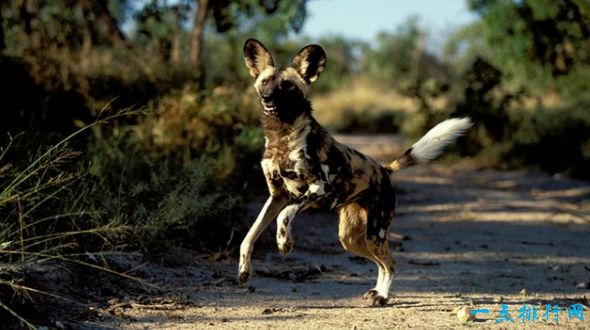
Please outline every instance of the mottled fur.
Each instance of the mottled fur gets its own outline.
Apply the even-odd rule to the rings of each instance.
[[[384,305],[387,301],[396,263],[388,248],[387,233],[394,214],[396,198],[392,183],[392,173],[402,168],[433,159],[450,143],[471,125],[468,119],[450,119],[436,126],[403,155],[386,167],[357,151],[337,142],[312,116],[312,109],[307,97],[310,83],[318,79],[326,64],[326,56],[321,47],[314,45],[306,46],[297,54],[289,67],[279,68],[275,66],[271,55],[259,41],[251,39],[244,45],[244,57],[251,76],[256,79],[254,86],[260,98],[264,113],[262,121],[266,142],[262,165],[270,195],[263,208],[241,245],[238,281],[243,284],[248,281],[251,273],[250,258],[254,243],[264,229],[276,218],[277,222],[277,243],[280,252],[286,256],[292,249],[291,224],[297,213],[309,208],[321,208],[339,211],[339,240],[346,250],[371,260],[378,266],[379,273],[376,286],[364,295],[375,305]]]

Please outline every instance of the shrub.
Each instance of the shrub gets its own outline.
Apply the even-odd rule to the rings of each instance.
[[[151,253],[160,253],[173,246],[182,246],[205,250],[231,249],[246,229],[243,224],[244,200],[228,182],[219,178],[229,174],[219,171],[219,149],[206,149],[201,157],[183,162],[167,154],[159,154],[153,150],[153,140],[144,134],[149,120],[140,119],[136,125],[118,125],[118,121],[112,118],[81,129],[54,145],[44,147],[27,158],[10,157],[13,150],[22,155],[17,139],[3,149],[0,156],[0,307],[20,320],[25,325],[32,326],[9,306],[16,297],[20,311],[31,310],[26,300],[30,293],[55,295],[40,288],[23,285],[23,270],[53,259],[66,260],[108,272],[113,272],[96,264],[97,260],[83,261],[89,255],[101,254],[105,251],[120,251],[139,250]],[[237,136],[232,135],[227,148],[240,148],[258,138],[258,133],[244,128]],[[94,133],[94,142],[82,152],[73,151],[70,144],[77,136],[91,129]],[[215,138],[216,131],[212,130],[209,138]],[[26,133],[18,137],[24,140]]]
[[[512,145],[503,155],[503,160],[514,166],[531,165],[552,173],[562,173],[586,179],[590,179],[589,167],[590,169],[590,113],[586,104],[578,104],[567,108],[552,110],[540,110],[530,113],[523,112],[520,116],[517,129],[512,138]]]

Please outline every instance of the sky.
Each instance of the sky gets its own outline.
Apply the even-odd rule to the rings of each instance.
[[[414,16],[419,17],[419,26],[428,32],[430,40],[435,48],[441,47],[445,37],[454,29],[472,22],[476,19],[476,14],[468,10],[466,0],[309,0],[307,7],[309,15],[303,28],[303,33],[313,38],[328,35],[338,34],[348,37],[371,42],[379,31],[395,31],[398,26]]]

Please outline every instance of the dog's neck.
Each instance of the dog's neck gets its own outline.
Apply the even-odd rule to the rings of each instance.
[[[303,100],[296,105],[293,109],[283,109],[286,111],[279,111],[277,115],[263,113],[262,122],[265,137],[270,141],[275,141],[288,136],[302,128],[301,126],[307,123],[311,120],[313,120],[312,114],[312,110],[310,102],[306,100]]]
[[[306,103],[310,108],[303,111],[289,122],[282,120],[280,116],[263,114],[262,122],[265,138],[265,147],[264,158],[272,158],[281,159],[287,156],[293,146],[293,142],[305,137],[317,123],[311,114],[311,108],[308,101]]]

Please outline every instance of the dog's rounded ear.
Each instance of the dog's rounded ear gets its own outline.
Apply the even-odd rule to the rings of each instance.
[[[292,62],[291,66],[296,69],[304,80],[309,84],[317,80],[320,74],[325,68],[327,61],[326,53],[324,51],[319,45],[308,45],[300,50],[294,58]]]
[[[243,50],[244,57],[245,63],[249,70],[250,75],[254,78],[257,78],[260,73],[269,66],[273,67],[274,63],[273,59],[270,53],[264,46],[261,42],[255,39],[248,39],[245,43]]]

